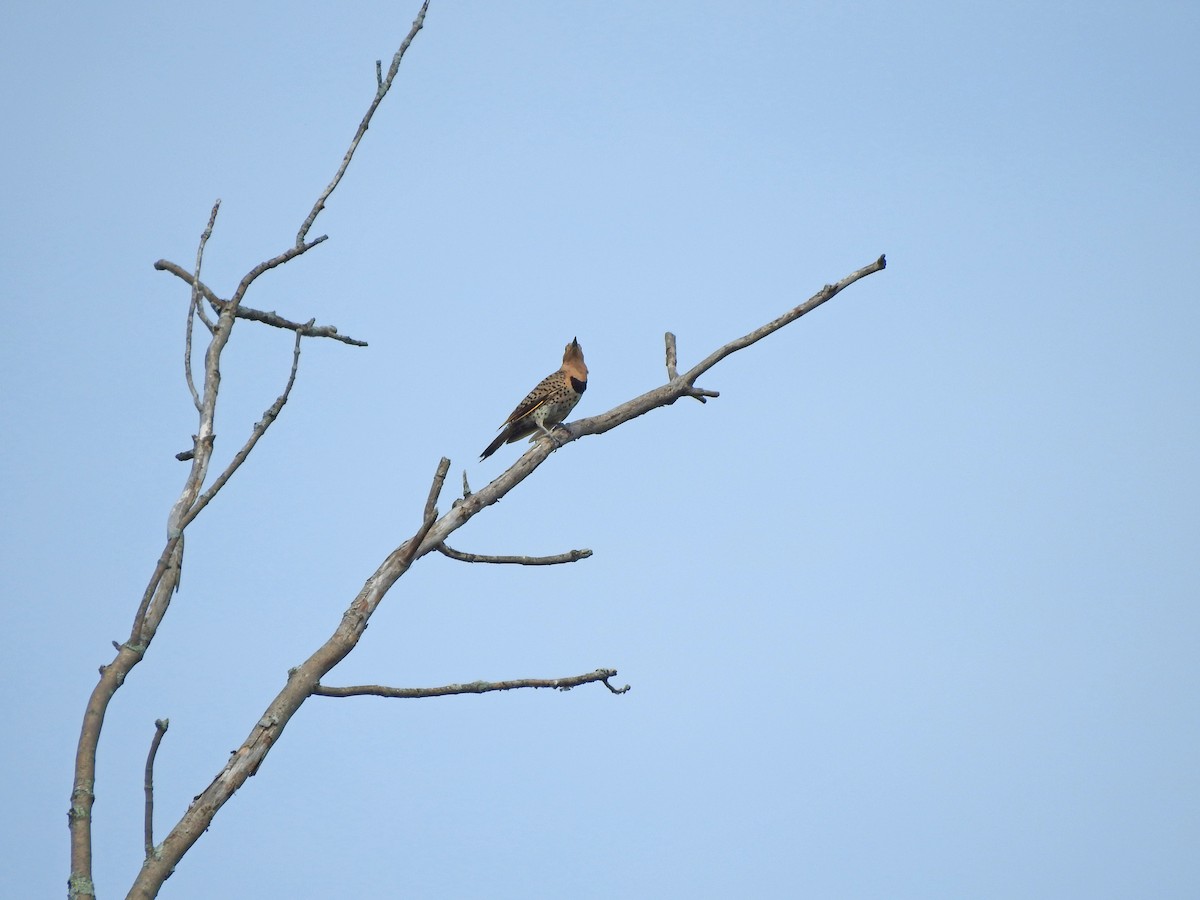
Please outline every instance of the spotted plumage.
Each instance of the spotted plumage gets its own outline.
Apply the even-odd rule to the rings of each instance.
[[[541,381],[516,408],[501,426],[501,432],[481,454],[481,460],[491,456],[503,443],[513,443],[531,435],[541,433],[552,435],[552,427],[564,421],[586,390],[588,370],[578,340],[574,339],[565,349],[561,368]]]

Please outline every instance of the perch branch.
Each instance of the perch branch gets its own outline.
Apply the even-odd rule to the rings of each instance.
[[[363,685],[339,687],[330,687],[318,684],[313,690],[313,695],[329,697],[377,696],[388,698],[412,699],[467,694],[477,694],[526,688],[550,688],[566,691],[578,686],[591,683],[602,682],[614,693],[619,694],[629,691],[630,685],[614,689],[608,681],[618,674],[614,669],[599,669],[591,673],[556,679],[519,679],[495,682],[478,681],[464,684],[451,684],[440,687],[422,688],[401,688],[378,685]]]
[[[412,24],[411,29],[400,45],[394,56],[385,79],[379,80],[380,63],[376,62],[377,88],[374,98],[366,111],[334,177],[318,198],[309,214],[302,224],[296,238],[296,247],[301,246],[320,212],[324,209],[326,201],[337,187],[348,168],[359,143],[366,132],[376,110],[392,85],[404,56],[417,33],[422,29],[429,2],[425,0]]]
[[[169,719],[157,719],[155,723],[156,730],[149,749],[145,766],[144,783],[145,800],[144,829],[145,855],[148,859],[153,853],[153,815],[154,799],[153,776],[155,758],[162,739],[169,727]]]
[[[469,553],[456,550],[443,543],[435,549],[449,558],[469,563],[513,564],[531,566],[547,566],[574,562],[591,557],[593,553],[590,549],[572,550],[561,554],[538,557],[507,555],[486,555]]]

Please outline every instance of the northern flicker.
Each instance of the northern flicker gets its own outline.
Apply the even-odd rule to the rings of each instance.
[[[539,432],[552,436],[552,427],[562,422],[576,405],[586,389],[588,371],[578,339],[574,339],[565,348],[562,365],[560,369],[542,380],[523,400],[501,426],[501,432],[481,454],[481,460],[491,456],[503,443],[512,443]]]

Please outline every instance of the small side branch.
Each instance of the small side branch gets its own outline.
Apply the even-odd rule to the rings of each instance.
[[[318,696],[335,697],[376,696],[388,698],[411,699],[469,694],[478,694],[527,688],[549,688],[565,691],[589,683],[603,683],[613,694],[624,694],[632,688],[629,684],[617,689],[608,680],[617,676],[617,669],[599,669],[593,672],[580,675],[554,679],[519,679],[495,682],[478,681],[464,684],[454,684],[429,688],[399,688],[380,685],[364,685],[340,687],[329,687],[317,684],[311,693]]]
[[[544,566],[570,563],[591,557],[594,553],[589,549],[578,549],[555,555],[538,557],[509,555],[486,555],[469,553],[456,550],[442,542],[436,549],[445,556],[452,559],[469,563],[510,564],[532,566]]]
[[[155,758],[162,739],[169,727],[169,719],[159,719],[155,721],[156,731],[151,743],[146,762],[144,780],[145,803],[144,824],[144,837],[146,858],[152,856],[154,847],[153,834],[153,813],[154,801],[153,774]]]

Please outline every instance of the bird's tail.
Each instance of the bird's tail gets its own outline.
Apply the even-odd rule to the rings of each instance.
[[[509,436],[507,429],[505,429],[493,440],[481,454],[480,459],[482,461],[490,456],[505,443]]]

